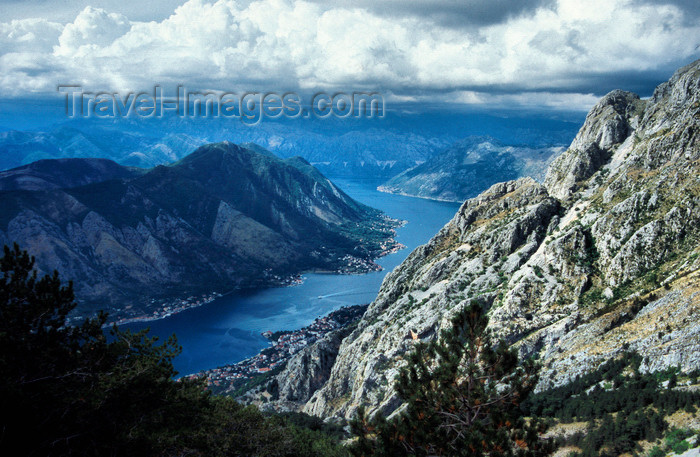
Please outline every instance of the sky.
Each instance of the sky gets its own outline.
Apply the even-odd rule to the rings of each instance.
[[[602,94],[619,87],[649,97],[657,84],[669,78],[675,69],[700,58],[700,0],[361,0],[347,1],[331,0],[188,0],[107,0],[0,0],[0,95],[2,99],[57,96],[56,85],[77,84],[88,90],[121,92],[150,89],[156,84],[166,88],[182,84],[193,90],[252,91],[379,91],[390,102],[588,110]]]

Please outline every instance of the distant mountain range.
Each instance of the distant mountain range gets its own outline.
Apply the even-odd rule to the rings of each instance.
[[[459,141],[440,151],[423,163],[407,170],[394,177],[378,189],[387,192],[448,201],[462,201],[475,196],[495,183],[527,176],[542,180],[547,167],[566,148],[556,146],[536,148],[531,147],[507,145],[491,137],[473,136]]]
[[[535,148],[568,144],[575,134],[581,115],[570,115],[571,120],[552,118],[542,113],[533,116],[489,115],[481,113],[431,113],[427,115],[402,115],[390,113],[383,119],[265,120],[256,126],[246,126],[234,121],[213,118],[201,119],[166,118],[160,119],[75,119],[37,131],[0,131],[0,169],[13,168],[43,159],[104,157],[126,166],[146,168],[179,160],[201,145],[223,141],[238,143],[252,142],[260,145],[282,158],[301,156],[328,176],[347,176],[388,179],[429,159],[432,155],[463,137],[476,134],[489,135],[506,144],[525,144]]]
[[[132,315],[147,311],[150,300],[245,287],[277,284],[283,276],[308,270],[371,269],[377,267],[370,261],[396,245],[391,238],[395,222],[373,209],[351,199],[301,157],[282,160],[259,146],[218,143],[203,146],[177,163],[148,170],[124,167],[105,159],[46,160],[0,173],[0,244],[17,242],[35,256],[41,272],[59,271],[64,278],[75,280],[82,311],[109,306],[118,315],[129,304]]]
[[[76,128],[69,126],[59,126],[47,132],[34,132],[10,131],[0,132],[0,169],[9,169],[44,159],[77,158],[106,158],[123,165],[149,168],[156,165],[170,163],[180,159],[198,147],[206,143],[204,139],[184,134],[147,135],[137,131],[121,131],[109,128]]]

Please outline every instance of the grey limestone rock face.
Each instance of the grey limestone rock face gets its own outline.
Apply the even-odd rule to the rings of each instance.
[[[349,328],[344,328],[329,333],[317,341],[303,348],[290,359],[282,372],[277,375],[264,385],[246,393],[239,400],[243,402],[257,404],[264,410],[285,411],[300,411],[313,394],[326,383],[336,359],[342,340],[349,332]],[[261,398],[266,398],[263,403]]]
[[[625,141],[638,121],[639,117],[644,110],[645,102],[640,100],[638,95],[620,90],[615,90],[606,95],[589,113],[584,124],[573,141],[568,151],[556,159],[549,168],[544,181],[550,195],[561,200],[566,200],[576,190],[578,183],[587,179],[601,167],[610,157],[614,148]]]
[[[429,242],[413,251],[404,262],[384,279],[380,292],[355,330],[343,340],[328,379],[304,405],[303,411],[328,418],[351,418],[361,404],[373,413],[389,414],[402,404],[391,387],[404,356],[417,341],[435,338],[457,308],[475,299],[488,305],[491,331],[517,348],[522,356],[538,355],[543,366],[539,390],[565,383],[625,350],[635,350],[645,357],[645,369],[652,371],[679,364],[683,370],[700,368],[700,325],[695,317],[700,309],[700,114],[700,60],[681,69],[646,102],[630,92],[613,91],[592,109],[572,146],[551,165],[543,186],[528,178],[497,184],[462,205],[456,216]]]

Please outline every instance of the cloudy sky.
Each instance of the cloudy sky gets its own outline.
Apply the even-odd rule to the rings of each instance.
[[[125,91],[180,84],[192,89],[276,91],[281,90],[378,90],[392,100],[444,103],[515,105],[588,109],[600,95],[618,87],[649,95],[655,85],[669,77],[673,70],[700,57],[700,0],[365,0],[221,0],[216,2],[203,0],[104,0],[0,0],[0,73],[0,98],[54,95],[58,84],[80,84],[88,90]]]

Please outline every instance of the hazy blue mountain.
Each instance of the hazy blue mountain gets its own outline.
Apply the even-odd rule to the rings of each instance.
[[[202,139],[193,138],[183,134],[166,133],[162,137],[145,135],[139,132],[120,131],[116,129],[86,128],[81,129],[65,126],[61,126],[46,132],[28,132],[14,131],[0,132],[0,169],[14,168],[44,159],[75,158],[106,158],[124,165],[148,168],[160,164],[170,163],[183,157],[206,142]]]
[[[538,148],[507,145],[491,137],[474,136],[463,139],[440,151],[424,163],[405,171],[391,179],[378,189],[387,192],[450,201],[462,201],[475,196],[495,183],[527,176],[542,180],[547,167],[565,148],[558,146],[542,147]]]
[[[356,176],[388,179],[427,160],[438,151],[469,135],[488,135],[507,144],[523,144],[535,148],[568,144],[574,136],[583,115],[576,113],[552,115],[548,113],[523,114],[467,112],[433,112],[415,114],[390,111],[384,118],[366,119],[265,119],[257,125],[249,126],[235,120],[214,118],[198,119],[171,117],[159,119],[75,119],[35,131],[12,131],[0,133],[0,169],[14,168],[40,159],[76,157],[94,157],[107,158],[124,165],[148,168],[180,159],[201,145],[212,142],[229,141],[239,144],[251,142],[261,145],[283,159],[300,155],[328,176]]]

